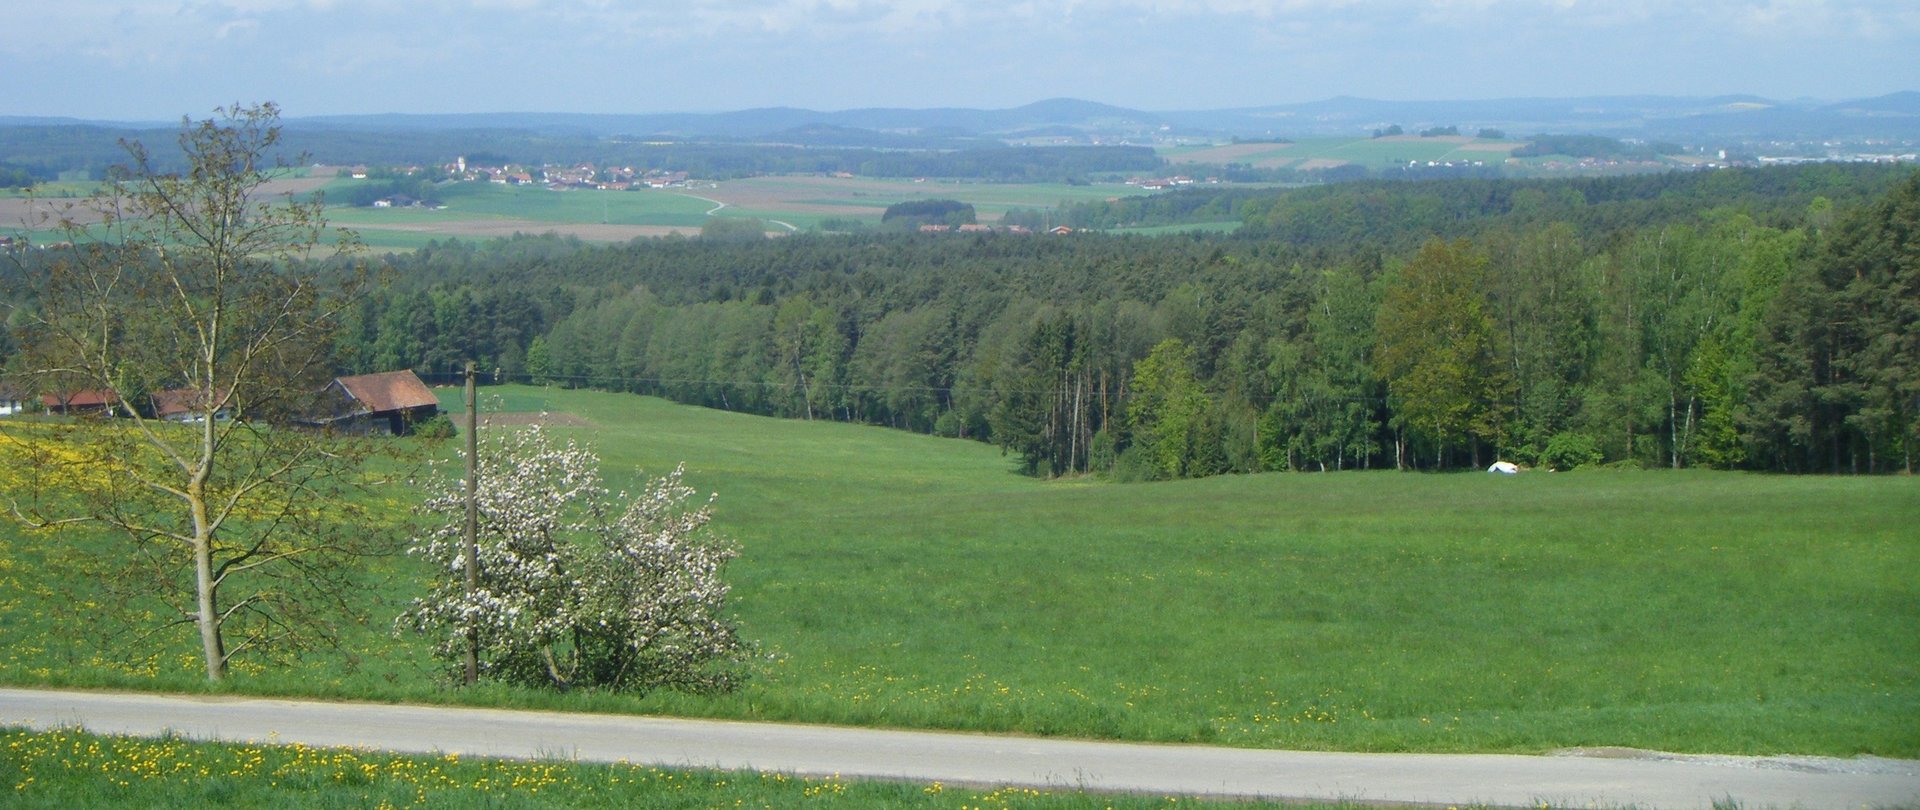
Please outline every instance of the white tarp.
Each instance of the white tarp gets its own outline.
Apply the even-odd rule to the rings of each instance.
[[[1487,472],[1492,473],[1508,475],[1516,474],[1521,471],[1516,464],[1506,461],[1498,461],[1487,467]]]

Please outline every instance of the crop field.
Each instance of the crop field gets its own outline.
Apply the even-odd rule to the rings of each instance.
[[[1526,142],[1483,139],[1464,136],[1419,137],[1415,134],[1377,138],[1307,138],[1291,143],[1246,143],[1214,147],[1162,150],[1163,156],[1172,161],[1211,164],[1243,163],[1259,168],[1288,168],[1309,169],[1354,164],[1375,168],[1411,162],[1484,161],[1490,165],[1499,164]]]
[[[974,205],[982,221],[996,220],[1008,210],[1051,208],[1066,202],[1081,202],[1144,194],[1142,189],[1117,183],[1100,183],[1088,185],[991,183],[932,180],[923,181],[809,176],[769,176],[719,182],[714,189],[695,189],[692,193],[722,201],[751,215],[784,218],[794,215],[852,218],[877,224],[887,205],[919,199],[951,199]]]
[[[613,242],[678,233],[693,235],[711,217],[751,217],[766,221],[772,234],[808,229],[831,217],[878,225],[886,206],[909,200],[937,198],[954,199],[975,205],[982,221],[994,221],[1012,209],[1048,209],[1063,203],[1147,193],[1127,185],[1005,184],[793,176],[768,176],[699,184],[694,188],[632,191],[550,190],[544,187],[465,183],[441,187],[443,209],[387,209],[334,206],[327,211],[333,225],[353,228],[375,249],[413,249],[433,239],[480,239],[553,231],[590,241]],[[333,199],[343,199],[357,181],[345,178],[332,180],[323,189]]]
[[[430,239],[486,239],[522,233],[536,234],[550,231],[577,236],[588,241],[616,242],[671,233],[697,233],[714,203],[662,191],[615,192],[586,190],[554,192],[543,187],[521,187],[482,183],[462,183],[441,187],[442,210],[329,206],[327,214],[332,225],[353,228],[371,247],[394,249],[416,248]],[[357,181],[344,178],[332,181],[324,190],[331,199],[343,199]]]
[[[1920,755],[1920,534],[1920,478],[1804,477],[1685,471],[1540,473],[1523,475],[1360,473],[1251,475],[1157,484],[1025,478],[993,447],[868,427],[752,417],[615,394],[507,386],[489,412],[549,413],[557,432],[595,445],[615,489],[685,461],[691,486],[718,494],[716,525],[741,543],[732,608],[766,655],[746,688],[727,696],[548,694],[496,686],[449,688],[419,639],[392,633],[392,619],[429,574],[403,555],[379,560],[368,572],[365,626],[351,628],[347,650],[316,652],[294,667],[247,666],[221,689],[249,693],[463,703],[1330,750],[1536,752],[1576,746],[1623,746],[1684,752]],[[0,527],[0,682],[201,691],[189,630],[113,634],[84,566],[118,545],[80,533],[32,536]],[[415,493],[397,487],[387,502],[399,522]]]
[[[1161,155],[1176,163],[1245,163],[1261,169],[1320,169],[1353,163],[1374,169],[1386,165],[1404,165],[1409,161],[1485,161],[1491,165],[1504,161],[1510,153],[1525,145],[1517,140],[1489,140],[1464,136],[1441,136],[1422,138],[1416,134],[1398,134],[1384,138],[1303,138],[1291,144],[1238,144],[1164,151]]]

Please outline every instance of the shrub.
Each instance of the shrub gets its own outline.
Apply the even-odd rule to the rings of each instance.
[[[1546,449],[1540,456],[1540,461],[1552,469],[1567,470],[1599,463],[1603,457],[1594,439],[1586,434],[1569,432],[1563,432],[1553,436],[1548,442]]]

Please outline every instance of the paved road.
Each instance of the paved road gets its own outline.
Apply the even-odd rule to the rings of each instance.
[[[1920,761],[1789,758],[1346,754],[1110,743],[1030,738],[560,713],[276,700],[0,689],[0,725],[41,728],[81,726],[99,733],[145,735],[175,732],[192,738],[366,747],[409,752],[511,757],[552,757],[861,777],[1143,792],[1374,802],[1588,807],[1703,808],[1731,798],[1746,810],[1774,807],[1830,808],[1920,807]]]

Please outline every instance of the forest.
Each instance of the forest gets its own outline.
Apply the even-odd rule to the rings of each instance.
[[[389,282],[361,303],[337,351],[342,372],[411,368],[444,383],[470,358],[487,379],[638,392],[717,408],[795,418],[853,421],[995,443],[1035,476],[1102,474],[1129,481],[1270,470],[1461,469],[1502,459],[1549,470],[1599,465],[1860,473],[1912,471],[1920,425],[1920,173],[1894,166],[1804,166],[1548,181],[1466,179],[1161,195],[1064,211],[1082,221],[1243,221],[1236,234],[807,234],[746,242],[669,237],[601,247],[550,235],[481,242],[445,242],[379,259]]]

